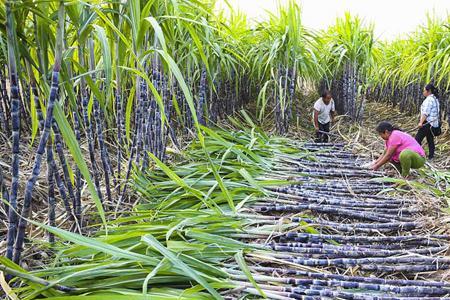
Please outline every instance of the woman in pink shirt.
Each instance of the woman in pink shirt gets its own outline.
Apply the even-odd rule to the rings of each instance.
[[[390,161],[398,168],[403,177],[408,177],[411,168],[418,169],[424,166],[425,162],[425,152],[421,146],[413,137],[406,133],[396,129],[388,122],[380,122],[376,129],[379,134],[385,141],[385,150],[383,155],[375,161],[372,167],[373,170],[378,170],[383,165]]]

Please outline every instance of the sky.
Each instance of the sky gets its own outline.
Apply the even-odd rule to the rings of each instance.
[[[302,8],[302,21],[305,26],[314,29],[324,29],[333,24],[337,16],[342,16],[346,11],[360,16],[367,22],[373,22],[375,25],[375,33],[378,38],[389,40],[408,33],[414,31],[417,26],[426,22],[427,11],[439,17],[446,17],[450,12],[450,0],[298,0]],[[238,8],[247,14],[250,19],[257,20],[264,19],[267,10],[272,11],[276,11],[278,0],[228,0],[233,7]],[[280,0],[282,4],[288,0]]]

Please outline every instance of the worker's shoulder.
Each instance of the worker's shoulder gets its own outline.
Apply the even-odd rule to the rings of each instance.
[[[314,103],[314,106],[319,105],[320,105],[320,106],[324,104],[324,101],[323,103],[322,98],[317,99]]]

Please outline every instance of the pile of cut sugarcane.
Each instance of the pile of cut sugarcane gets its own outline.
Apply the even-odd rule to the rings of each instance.
[[[306,144],[301,146],[315,153],[315,161],[299,157],[296,161],[281,157],[275,171],[276,177],[295,180],[295,184],[284,187],[268,188],[271,192],[243,210],[247,213],[247,217],[259,220],[259,226],[244,234],[232,235],[249,242],[257,236],[257,243],[265,248],[246,255],[254,279],[262,290],[268,293],[267,298],[280,299],[450,299],[450,282],[422,280],[417,278],[428,278],[450,268],[450,257],[446,256],[449,246],[450,235],[428,233],[434,212],[424,211],[425,207],[415,200],[380,194],[392,186],[378,179],[384,174],[362,168],[357,156],[344,150],[344,145],[330,144]],[[245,277],[242,272],[230,269],[232,275],[248,293],[260,294],[253,284],[242,282]],[[263,226],[277,224],[289,226],[283,230],[267,232]]]
[[[450,262],[447,252],[449,236],[446,227],[440,223],[440,203],[414,195],[414,188],[406,194],[393,187],[381,172],[376,172],[360,167],[365,161],[341,144],[309,144],[267,134],[251,123],[249,128],[237,119],[229,118],[239,128],[211,129],[204,127],[204,145],[194,141],[171,166],[154,158],[154,169],[133,172],[130,191],[136,191],[139,201],[129,213],[111,219],[106,226],[91,236],[85,236],[54,227],[36,224],[55,236],[55,241],[47,244],[49,249],[58,250],[51,263],[37,261],[33,270],[25,270],[7,259],[0,256],[0,271],[15,277],[9,284],[20,299],[88,300],[101,299],[155,299],[159,300],[262,299],[288,300],[293,299],[450,299],[450,284],[445,281]],[[44,241],[32,239],[33,245]],[[26,256],[37,255],[26,251]],[[210,157],[205,156],[206,148]]]

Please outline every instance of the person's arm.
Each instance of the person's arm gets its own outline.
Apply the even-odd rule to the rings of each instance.
[[[318,122],[319,110],[318,112],[315,108],[314,111],[314,126],[317,132],[319,130],[319,126]]]
[[[377,160],[374,161],[372,166],[374,166],[382,160],[386,153],[386,150],[384,150],[382,154],[382,155],[379,156]]]
[[[424,102],[421,107],[421,112],[420,119],[418,125],[419,128],[423,127],[423,126],[426,122],[427,117],[430,115],[431,111],[431,106],[429,102],[428,98],[424,100]]]
[[[334,100],[332,98],[331,102],[332,100],[332,108],[330,112],[331,120],[332,124],[333,122],[334,124],[335,118],[336,113]]]
[[[388,148],[384,153],[376,162],[373,166],[372,169],[375,171],[385,164],[390,161],[391,158],[395,152],[397,148],[397,146],[392,146]]]
[[[426,123],[426,118],[427,120],[428,115],[424,114],[421,114],[420,119],[418,126],[419,128],[423,127],[424,123]]]

